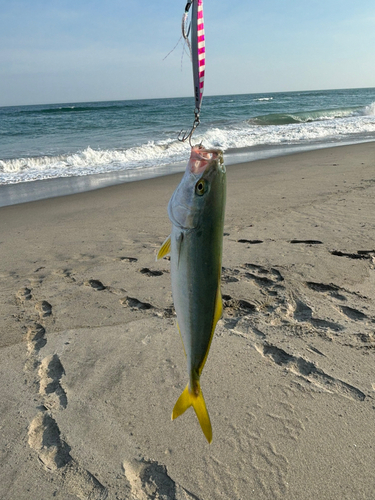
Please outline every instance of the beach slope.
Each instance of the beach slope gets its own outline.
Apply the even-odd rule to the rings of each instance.
[[[170,231],[166,204],[181,178],[181,174],[115,186],[91,192],[0,208],[0,316],[0,414],[0,498],[6,500],[35,498],[39,500],[107,499],[220,500],[228,499],[349,500],[374,497],[375,440],[375,142],[319,150],[227,167],[228,192],[224,239],[222,286],[224,313],[219,322],[201,382],[213,428],[213,443],[208,446],[192,409],[172,423],[171,411],[186,382],[184,353],[175,323],[168,259],[155,263],[156,252]]]

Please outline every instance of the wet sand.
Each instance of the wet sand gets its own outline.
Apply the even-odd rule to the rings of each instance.
[[[213,443],[208,446],[192,409],[171,423],[171,411],[186,382],[185,358],[175,324],[168,260],[155,262],[155,254],[171,229],[165,208],[182,174],[113,186],[95,191],[0,208],[0,315],[0,412],[1,416],[0,499],[113,499],[307,500],[368,499],[374,496],[375,429],[375,142],[320,150],[227,167],[228,191],[224,241],[222,288],[224,306],[201,381],[213,429]]]

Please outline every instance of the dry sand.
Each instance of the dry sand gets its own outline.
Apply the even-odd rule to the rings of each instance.
[[[219,323],[201,381],[213,427],[213,443],[208,446],[192,409],[172,423],[170,413],[187,380],[184,352],[175,326],[168,261],[155,262],[156,251],[170,231],[166,205],[181,176],[177,175],[121,185],[87,193],[0,208],[0,328],[0,430],[0,498],[5,500],[141,499],[214,500],[231,499],[346,500],[375,499],[375,142],[358,145],[332,148],[229,167],[222,284],[224,314]]]

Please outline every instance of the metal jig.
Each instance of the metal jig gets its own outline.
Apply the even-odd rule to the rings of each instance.
[[[182,35],[189,48],[193,65],[195,108],[194,112],[195,118],[190,132],[181,130],[177,138],[181,142],[189,141],[190,146],[192,147],[191,139],[194,132],[200,123],[200,111],[203,91],[205,68],[205,50],[204,33],[203,10],[203,0],[188,0],[186,4],[182,22]],[[192,20],[187,28],[187,24],[188,12],[193,5],[192,16]],[[192,41],[190,45],[189,38],[190,32]]]

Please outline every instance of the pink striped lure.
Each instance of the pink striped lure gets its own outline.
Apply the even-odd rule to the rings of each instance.
[[[193,68],[194,91],[195,103],[195,111],[194,109],[195,118],[192,129],[189,134],[185,134],[180,140],[183,141],[190,140],[195,129],[200,123],[199,115],[200,113],[203,95],[205,72],[205,39],[204,28],[203,5],[203,0],[188,0],[182,22],[182,33],[191,51],[192,64]],[[191,5],[192,9],[191,24],[188,30],[186,32],[186,21]],[[189,42],[188,37],[191,30],[191,45]]]
[[[204,28],[203,5],[203,0],[193,0],[191,40],[192,53],[193,75],[194,81],[195,103],[196,109],[199,113],[203,96],[205,69],[205,39]]]

